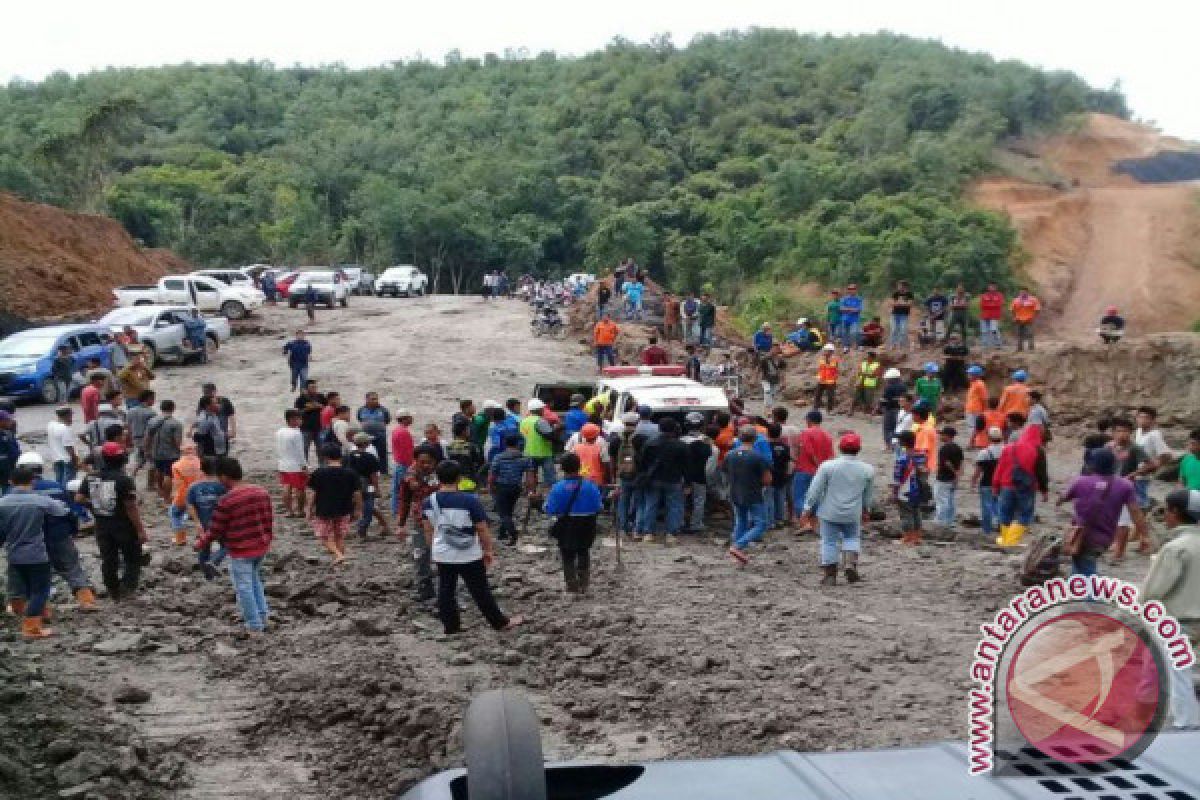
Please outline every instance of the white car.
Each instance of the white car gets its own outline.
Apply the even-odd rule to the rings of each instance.
[[[200,355],[199,350],[191,348],[186,336],[184,320],[196,316],[196,310],[190,306],[151,305],[115,309],[98,320],[96,324],[107,326],[114,334],[121,332],[125,327],[131,327],[137,332],[139,341],[143,347],[147,365],[151,369],[160,361],[184,362]],[[221,345],[231,337],[230,323],[222,317],[204,317],[207,356],[211,360]]]
[[[172,305],[195,306],[203,312],[218,312],[230,319],[240,319],[262,306],[266,299],[262,292],[252,287],[227,285],[216,279],[200,275],[173,275],[161,278],[156,285],[128,285],[112,290],[118,307],[157,305]]]
[[[574,273],[567,277],[564,282],[569,287],[581,286],[585,289],[591,286],[596,280],[595,274],[585,273]]]
[[[247,272],[241,269],[203,269],[194,271],[190,275],[204,276],[212,278],[232,287],[247,288],[254,289],[255,285],[253,277]]]
[[[428,286],[428,276],[415,266],[406,265],[389,267],[375,280],[374,287],[376,296],[390,295],[394,297],[403,296],[421,296],[426,293]]]
[[[302,271],[289,286],[288,297],[289,307],[295,308],[302,304],[307,290],[311,284],[317,294],[316,303],[332,308],[337,304],[347,308],[349,291],[346,281],[338,274],[331,270]]]

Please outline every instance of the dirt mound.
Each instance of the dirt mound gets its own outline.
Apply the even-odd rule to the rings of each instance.
[[[118,223],[106,217],[68,212],[51,206],[24,202],[11,195],[0,193],[0,285],[3,289],[2,311],[21,316],[43,317],[111,307],[111,288],[122,284],[154,281],[163,274],[190,270],[191,266],[170,252],[142,250]]]
[[[1186,146],[1148,127],[1102,115],[1089,115],[1082,130],[1022,145],[1022,151],[1037,155],[1058,178],[1053,186],[1006,177],[984,179],[971,188],[970,196],[978,205],[1008,213],[1030,258],[1024,269],[1037,288],[1047,310],[1046,322],[1052,335],[1070,339],[1089,338],[1105,306],[1117,305],[1135,333],[1187,330],[1200,315],[1200,271],[1196,265],[1200,250],[1200,193],[1194,184],[1146,185],[1113,171],[1116,162],[1174,152]]]

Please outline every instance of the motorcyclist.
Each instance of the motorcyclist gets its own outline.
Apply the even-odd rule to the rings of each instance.
[[[1100,326],[1097,331],[1103,341],[1107,344],[1112,344],[1121,340],[1125,327],[1125,320],[1119,313],[1119,309],[1115,306],[1110,306],[1105,310],[1105,314],[1100,321]]]

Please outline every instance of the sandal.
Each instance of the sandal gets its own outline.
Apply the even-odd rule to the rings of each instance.
[[[506,625],[498,630],[502,632],[510,631],[525,623],[524,617],[520,615],[515,615],[517,616],[510,617]]]
[[[749,560],[748,556],[740,550],[735,547],[730,547],[727,552],[729,556],[741,565],[745,565],[748,564]]]

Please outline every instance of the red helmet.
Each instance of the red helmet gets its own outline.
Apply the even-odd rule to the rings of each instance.
[[[1105,311],[1106,315],[1117,315],[1119,310],[1117,306],[1110,306]]]
[[[586,440],[591,441],[596,439],[600,435],[601,431],[600,427],[593,423],[587,423],[582,427],[580,432],[582,437]]]

